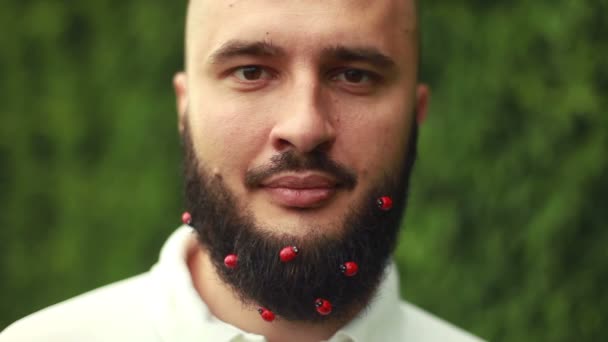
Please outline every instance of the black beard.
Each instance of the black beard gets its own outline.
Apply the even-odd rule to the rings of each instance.
[[[185,128],[183,135],[186,206],[192,217],[192,225],[198,233],[200,242],[208,254],[220,278],[234,290],[243,303],[269,309],[281,319],[302,322],[317,322],[327,320],[346,321],[369,303],[383,277],[397,240],[401,217],[405,210],[409,178],[416,156],[417,126],[414,124],[410,137],[408,153],[401,166],[392,177],[385,174],[384,181],[369,192],[360,203],[354,203],[346,215],[342,229],[324,229],[318,226],[315,232],[302,237],[273,233],[255,225],[252,213],[246,211],[235,196],[229,191],[221,177],[213,177],[205,167],[198,162],[191,139],[189,127]],[[328,159],[324,153],[317,152],[304,158],[305,162],[297,163],[287,154],[280,154],[273,159],[274,165],[270,170],[277,171],[311,169],[328,173],[346,181],[350,173]],[[292,262],[284,263],[279,260],[279,251],[287,246],[297,246],[300,252]],[[324,316],[317,313],[314,302],[319,297],[331,302],[333,309],[330,315]],[[347,261],[355,261],[359,266],[359,272],[353,277],[346,277],[339,268]],[[393,200],[393,209],[389,211],[379,210],[375,201],[382,196],[390,196]],[[224,258],[230,254],[238,254],[238,266],[234,270],[224,266]],[[341,232],[339,236],[326,236],[323,231]],[[256,177],[252,176],[246,182],[254,182]]]

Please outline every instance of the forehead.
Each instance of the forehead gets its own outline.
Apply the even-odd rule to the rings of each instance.
[[[355,45],[374,46],[388,54],[397,55],[403,54],[405,49],[411,49],[417,37],[417,22],[415,6],[413,0],[237,0],[230,1],[215,0],[192,0],[189,7],[187,30],[187,49],[188,59],[203,60],[215,49],[230,40],[268,41],[292,50],[311,52],[318,48],[336,45]]]

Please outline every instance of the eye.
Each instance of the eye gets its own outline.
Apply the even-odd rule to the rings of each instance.
[[[375,79],[374,75],[370,72],[364,70],[356,69],[344,69],[339,72],[332,77],[332,80],[344,82],[352,84],[356,84],[358,85],[368,83],[374,81]]]
[[[266,70],[262,67],[253,65],[249,66],[245,66],[236,68],[233,73],[234,76],[241,81],[248,82],[263,80],[271,79],[272,75]]]

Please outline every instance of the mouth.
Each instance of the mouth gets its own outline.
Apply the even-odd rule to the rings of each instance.
[[[316,208],[321,206],[332,198],[340,187],[340,184],[333,178],[325,175],[308,173],[310,174],[296,174],[280,175],[270,178],[266,181],[261,183],[260,188],[269,194],[271,201],[281,206],[291,208],[305,209]]]

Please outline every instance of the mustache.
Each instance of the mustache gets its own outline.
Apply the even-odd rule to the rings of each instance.
[[[246,172],[245,179],[245,183],[248,188],[253,188],[258,186],[267,178],[282,172],[288,172],[317,171],[329,174],[343,187],[350,189],[354,188],[357,183],[357,177],[355,172],[343,165],[330,159],[324,151],[315,151],[305,154],[300,154],[292,150],[288,150],[272,157],[269,164],[256,167]]]

